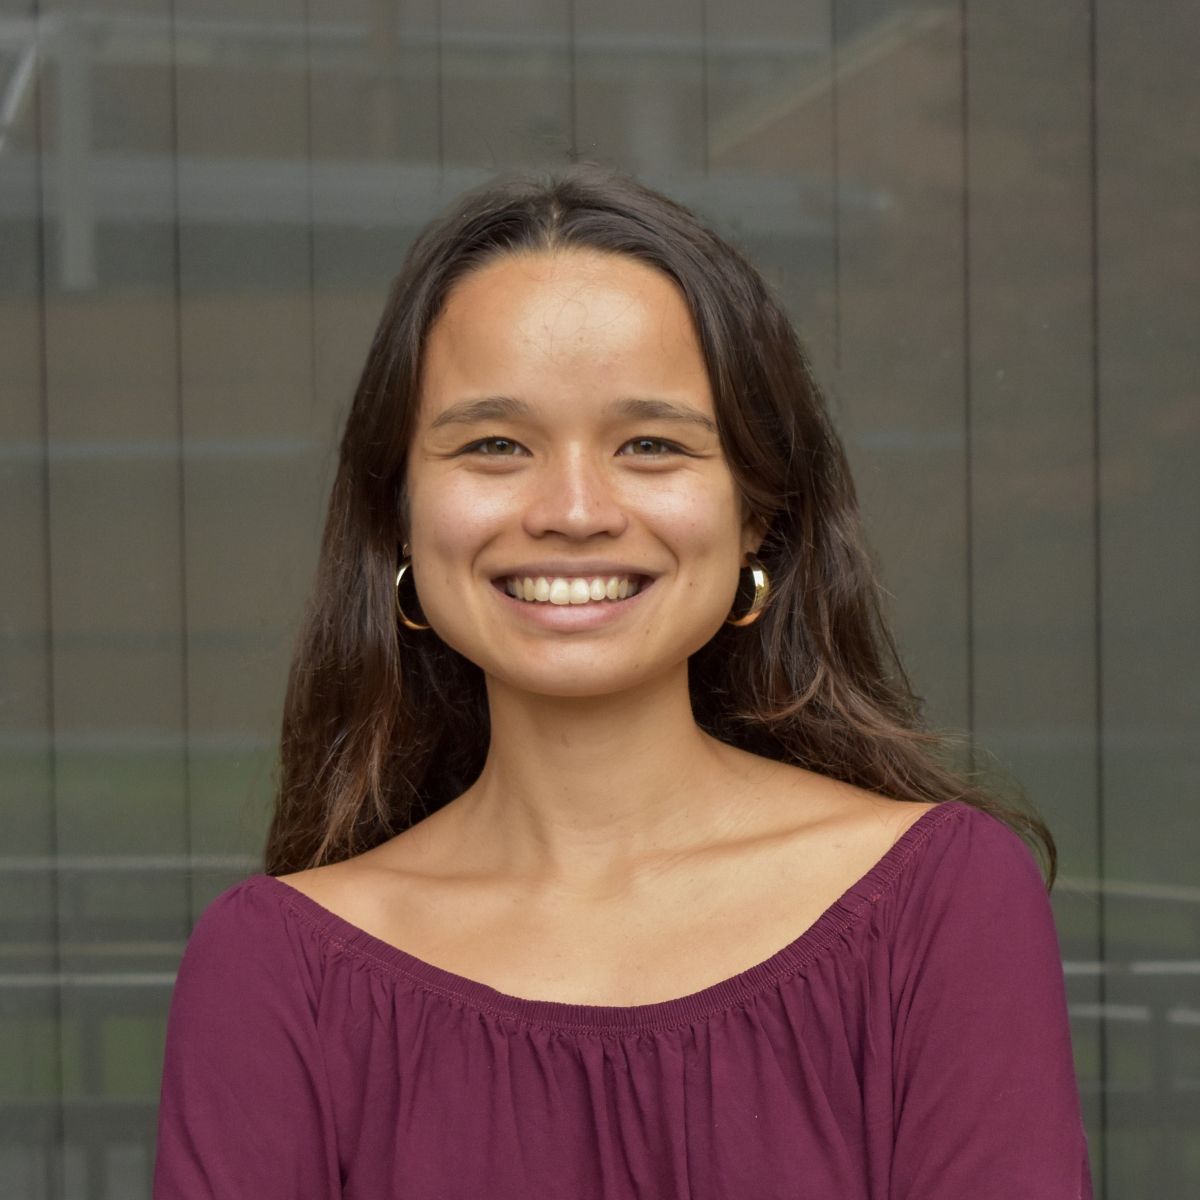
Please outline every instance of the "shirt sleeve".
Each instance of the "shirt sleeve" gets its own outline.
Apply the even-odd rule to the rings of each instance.
[[[1092,1181],[1073,1056],[1060,947],[1049,896],[1033,853],[1019,836],[994,816],[974,808],[939,827],[898,907],[892,979],[895,1131],[890,1200],[1092,1200]]]
[[[318,990],[293,926],[273,896],[246,880],[218,896],[203,912],[186,944],[168,1010],[152,1195],[154,1200],[334,1200],[341,1195],[335,1128],[316,1021]]]

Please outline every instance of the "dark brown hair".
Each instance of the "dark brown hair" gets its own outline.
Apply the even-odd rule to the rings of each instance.
[[[1056,873],[1055,840],[1040,817],[1002,802],[999,788],[950,760],[963,738],[926,728],[882,609],[880,583],[864,534],[847,459],[800,341],[782,306],[747,258],[682,205],[615,169],[586,161],[554,172],[508,174],[463,196],[416,237],[394,281],[347,417],[321,545],[317,576],[290,672],[283,713],[279,788],[264,851],[264,871],[280,875],[352,857],[387,840],[463,792],[477,778],[486,757],[490,726],[483,673],[431,631],[411,631],[398,620],[395,579],[409,523],[404,468],[416,417],[425,338],[456,282],[498,255],[576,247],[631,256],[664,272],[679,286],[692,314],[709,374],[721,445],[744,504],[767,531],[757,554],[769,577],[770,595],[763,615],[748,627],[725,625],[689,660],[689,685],[695,722],[709,734],[747,751],[800,766],[901,801],[963,801],[989,812],[1023,837],[1036,836],[1048,863],[1048,891]],[[406,597],[409,619],[422,619]]]

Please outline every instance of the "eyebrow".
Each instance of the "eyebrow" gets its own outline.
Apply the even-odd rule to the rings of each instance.
[[[434,430],[452,424],[468,424],[495,419],[510,419],[527,418],[533,415],[534,409],[528,402],[512,396],[497,395],[457,403],[447,408],[431,421],[430,429]],[[695,424],[712,433],[717,433],[717,427],[714,421],[698,410],[657,398],[627,397],[610,402],[608,409],[620,417],[648,420],[657,420]]]

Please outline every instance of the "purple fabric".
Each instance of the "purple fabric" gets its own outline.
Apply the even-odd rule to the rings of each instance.
[[[922,815],[869,871],[789,946],[737,976],[680,999],[625,1008],[515,998],[431,965],[366,933],[279,880],[258,873],[226,890],[205,909],[185,949],[169,1010],[153,1192],[154,1200],[389,1200],[859,1200],[1092,1200],[1092,1188],[1056,926],[1033,854],[1011,830],[981,810],[950,800]]]

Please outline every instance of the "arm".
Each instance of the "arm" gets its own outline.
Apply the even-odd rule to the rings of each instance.
[[[316,992],[283,913],[262,890],[243,882],[218,896],[202,914],[187,944],[174,985],[167,1024],[153,1188],[153,1200],[335,1200],[341,1193],[333,1118],[316,1023]]]
[[[931,857],[898,910],[893,969],[895,1139],[890,1193],[893,1200],[1092,1200],[1092,1184],[1071,1043],[1061,953],[1049,898],[1032,852],[1014,832],[990,815],[974,810],[947,826],[949,835],[926,848]]]

